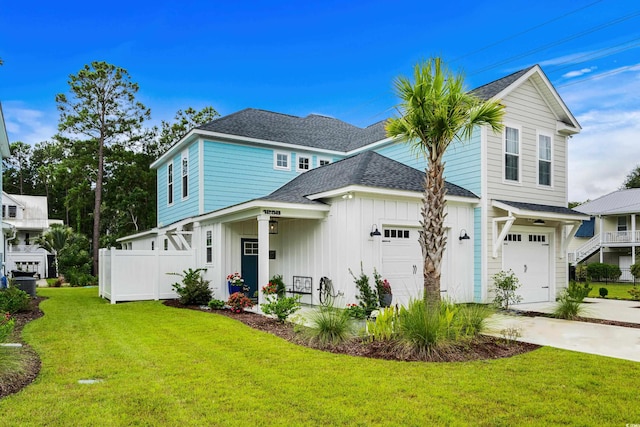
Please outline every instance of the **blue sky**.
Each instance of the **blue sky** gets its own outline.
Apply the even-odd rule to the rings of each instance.
[[[103,60],[127,69],[133,80],[140,85],[139,99],[152,110],[153,121],[170,120],[179,108],[212,106],[225,115],[250,106],[300,116],[317,113],[331,116],[363,127],[390,116],[397,101],[392,92],[392,79],[401,74],[409,74],[416,61],[440,55],[454,68],[465,72],[470,89],[533,64],[540,64],[584,129],[569,142],[569,199],[579,201],[596,198],[619,187],[627,175],[640,161],[640,5],[637,0],[533,1],[346,1],[300,2],[288,1],[160,1],[60,2],[23,0],[3,3],[0,13],[0,56],[5,64],[0,69],[0,96],[10,139],[34,144],[55,135],[58,118],[54,95],[68,92],[67,78],[92,61]]]

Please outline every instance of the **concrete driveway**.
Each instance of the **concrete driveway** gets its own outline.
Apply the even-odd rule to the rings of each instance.
[[[490,318],[489,328],[491,335],[503,336],[508,329],[516,330],[521,334],[518,340],[535,344],[635,361],[640,361],[640,329],[627,327],[603,325],[593,323],[555,319],[543,317],[533,317],[511,314],[496,314]],[[585,310],[582,316],[593,318],[640,324],[640,302],[586,298],[585,303]],[[513,310],[551,313],[556,303],[536,303],[534,304],[521,304],[513,306]]]

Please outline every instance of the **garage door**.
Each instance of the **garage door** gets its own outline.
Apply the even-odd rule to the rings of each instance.
[[[423,262],[421,249],[418,240],[418,228],[388,227],[383,229],[382,244],[382,277],[388,279],[392,287],[394,304],[406,305],[411,298],[420,298],[423,294]],[[446,296],[446,279],[448,266],[447,251],[445,250],[442,268],[441,295]]]
[[[524,232],[508,234],[505,238],[503,249],[503,269],[507,272],[510,268],[519,280],[521,285],[517,292],[522,295],[522,303],[545,302],[550,300],[549,283],[550,279],[549,262],[549,235],[545,234]]]

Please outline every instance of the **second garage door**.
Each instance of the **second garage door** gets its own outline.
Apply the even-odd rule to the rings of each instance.
[[[521,232],[508,234],[505,238],[503,249],[503,269],[507,272],[510,268],[519,280],[521,285],[517,292],[522,298],[522,303],[545,302],[550,300],[549,238],[549,234]]]

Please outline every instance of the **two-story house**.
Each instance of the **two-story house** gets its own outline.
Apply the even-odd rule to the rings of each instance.
[[[62,220],[48,219],[48,204],[46,196],[33,196],[9,194],[2,192],[2,221],[6,225],[5,236],[7,243],[5,265],[7,273],[16,270],[36,273],[40,277],[55,277],[55,269],[53,263],[53,256],[36,244],[36,239],[49,229],[52,224],[63,224]]]
[[[597,262],[618,265],[623,273],[620,280],[633,281],[633,277],[630,272],[630,266],[638,261],[637,254],[640,243],[640,224],[636,224],[640,213],[640,189],[635,188],[615,191],[599,198],[576,207],[575,210],[591,216],[590,220],[583,223],[570,247],[569,260],[575,263],[584,263]]]
[[[240,270],[254,293],[274,274],[282,274],[291,291],[304,294],[303,302],[318,303],[316,286],[321,277],[329,277],[348,303],[355,298],[355,287],[349,269],[357,273],[361,265],[369,275],[374,268],[392,283],[395,302],[406,303],[410,297],[418,297],[422,288],[422,257],[418,241],[424,160],[406,145],[386,137],[383,121],[361,129],[333,118],[311,115],[303,118],[250,108],[218,119],[190,131],[151,166],[158,170],[158,228],[119,240],[124,248],[134,251],[164,252],[193,251],[193,267],[205,267],[217,297],[226,296],[225,275]],[[459,301],[489,301],[493,274],[511,268],[521,280],[524,301],[551,301],[567,280],[566,244],[586,216],[567,208],[567,143],[581,128],[538,65],[477,88],[474,92],[485,99],[500,99],[506,108],[505,129],[500,135],[479,127],[469,142],[451,146],[446,158],[448,243],[443,262],[442,296]],[[172,294],[166,291],[154,291],[155,298]],[[133,293],[144,299],[152,294],[140,291]],[[105,263],[115,273],[113,259]],[[138,267],[143,258],[135,257]]]
[[[8,135],[7,135],[3,112],[1,104],[0,105],[0,205],[2,202],[2,169],[3,165],[2,159],[7,158],[11,155],[10,150]],[[2,266],[4,272],[5,252],[5,243],[4,234],[5,228],[11,228],[2,221],[2,232],[0,232],[0,262]]]

